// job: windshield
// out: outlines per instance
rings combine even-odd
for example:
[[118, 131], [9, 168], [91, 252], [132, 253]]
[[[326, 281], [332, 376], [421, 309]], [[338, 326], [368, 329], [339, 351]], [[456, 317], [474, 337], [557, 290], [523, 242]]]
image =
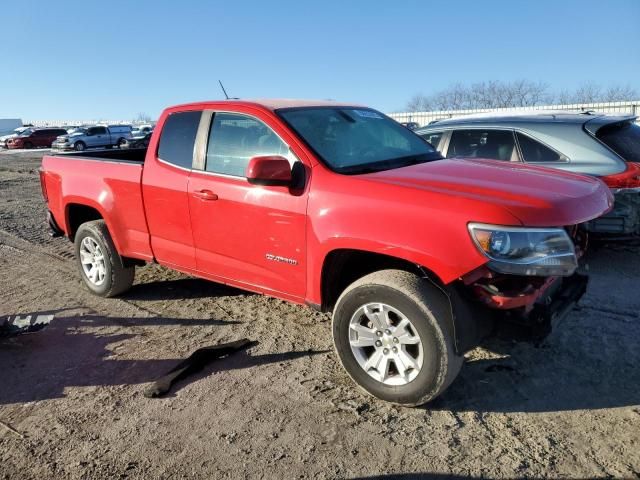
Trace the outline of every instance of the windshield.
[[597, 131], [596, 136], [599, 139], [625, 160], [629, 162], [640, 162], [640, 126], [630, 121], [612, 124], [604, 126]]
[[424, 140], [393, 120], [372, 109], [351, 107], [305, 107], [301, 108], [281, 109], [276, 112], [287, 122], [331, 169], [339, 173], [356, 174], [391, 169], [442, 158], [440, 154]]
[[26, 129], [19, 133], [19, 136], [30, 136], [33, 132], [34, 131], [30, 129]]

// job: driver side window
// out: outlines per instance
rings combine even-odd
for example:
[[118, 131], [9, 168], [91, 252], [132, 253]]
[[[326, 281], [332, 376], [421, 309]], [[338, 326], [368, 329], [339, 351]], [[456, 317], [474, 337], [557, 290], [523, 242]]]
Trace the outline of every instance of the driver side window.
[[206, 155], [205, 171], [240, 177], [245, 177], [245, 171], [250, 159], [255, 156], [270, 155], [279, 155], [288, 159], [293, 164], [294, 158], [287, 145], [264, 123], [252, 117], [240, 114], [230, 113], [215, 113], [213, 119], [209, 134]]

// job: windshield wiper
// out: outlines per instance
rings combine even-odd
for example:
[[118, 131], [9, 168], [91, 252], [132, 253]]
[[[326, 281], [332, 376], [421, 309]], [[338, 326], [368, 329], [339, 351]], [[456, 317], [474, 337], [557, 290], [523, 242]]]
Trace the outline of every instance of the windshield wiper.
[[359, 174], [372, 173], [387, 170], [401, 168], [419, 164], [426, 163], [431, 161], [443, 159], [443, 157], [435, 151], [433, 157], [427, 154], [403, 157], [377, 162], [365, 164], [348, 166], [337, 169], [338, 173], [347, 174]]

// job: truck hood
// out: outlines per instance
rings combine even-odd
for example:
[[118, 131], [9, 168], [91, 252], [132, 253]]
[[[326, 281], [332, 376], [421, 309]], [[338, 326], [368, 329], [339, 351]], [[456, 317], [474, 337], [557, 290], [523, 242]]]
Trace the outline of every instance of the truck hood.
[[[575, 225], [600, 216], [613, 207], [613, 196], [604, 183], [596, 178], [564, 172], [558, 170], [483, 159], [445, 159], [402, 168], [362, 175], [361, 179], [409, 188], [438, 195], [453, 196], [504, 208], [524, 225], [534, 227], [545, 227]], [[470, 218], [469, 221], [483, 221], [483, 218]]]

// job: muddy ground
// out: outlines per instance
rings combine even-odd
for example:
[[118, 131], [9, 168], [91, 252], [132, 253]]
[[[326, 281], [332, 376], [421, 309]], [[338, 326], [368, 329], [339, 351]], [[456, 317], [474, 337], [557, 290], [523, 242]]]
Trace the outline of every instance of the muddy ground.
[[[425, 479], [453, 475], [480, 477], [633, 478], [640, 477], [640, 248], [631, 246], [602, 246], [590, 252], [588, 262], [593, 281], [583, 302], [541, 346], [494, 340], [470, 353], [458, 379], [441, 398], [423, 409], [396, 408], [359, 393], [342, 370], [332, 349], [329, 318], [306, 308], [187, 277], [156, 266], [138, 268], [135, 287], [119, 299], [102, 299], [92, 295], [82, 286], [66, 239], [49, 239], [43, 221], [45, 214], [37, 173], [42, 152], [0, 153], [0, 318], [15, 314], [53, 313], [56, 317], [47, 329], [0, 342], [0, 420], [18, 433], [0, 427], [0, 478], [352, 478], [423, 474]], [[142, 396], [146, 385], [196, 348], [244, 337], [259, 341], [259, 345], [213, 364], [181, 383], [167, 398], [149, 399]]]

